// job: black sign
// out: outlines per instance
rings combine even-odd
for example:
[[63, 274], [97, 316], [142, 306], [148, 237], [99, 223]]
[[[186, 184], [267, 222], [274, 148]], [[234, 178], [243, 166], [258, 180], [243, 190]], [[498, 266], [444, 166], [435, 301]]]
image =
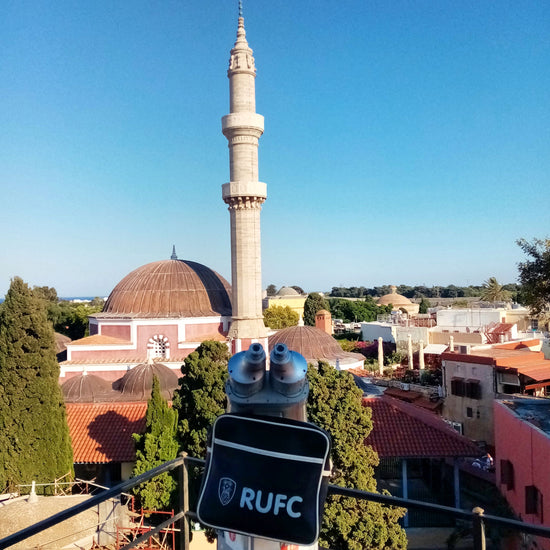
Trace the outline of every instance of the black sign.
[[245, 417], [229, 414], [218, 417], [213, 426], [206, 467], [197, 509], [197, 514], [201, 523], [214, 528], [269, 539], [303, 545], [313, 545], [318, 538], [324, 497], [322, 486], [323, 475], [330, 451], [330, 440], [326, 432], [310, 424], [284, 419], [268, 417]]

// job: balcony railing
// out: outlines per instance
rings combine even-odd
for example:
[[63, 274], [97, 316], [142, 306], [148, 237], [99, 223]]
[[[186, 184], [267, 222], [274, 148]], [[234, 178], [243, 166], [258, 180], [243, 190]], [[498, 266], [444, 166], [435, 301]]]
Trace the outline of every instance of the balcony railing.
[[[203, 465], [205, 460], [188, 457], [183, 453], [182, 455], [151, 470], [93, 496], [87, 500], [6, 537], [0, 540], [0, 550], [8, 548], [46, 529], [54, 526], [96, 505], [130, 491], [135, 487], [163, 473], [178, 469], [180, 486], [185, 490], [180, 491], [178, 511], [175, 515], [126, 545], [122, 550], [130, 550], [170, 526], [176, 524], [180, 533], [178, 538], [179, 550], [189, 550], [189, 519], [196, 520], [196, 515], [189, 510], [188, 493], [188, 469], [190, 465]], [[372, 501], [385, 505], [448, 514], [454, 518], [468, 522], [472, 524], [473, 546], [474, 550], [484, 550], [486, 546], [485, 533], [485, 526], [493, 526], [550, 539], [550, 528], [501, 517], [484, 514], [483, 509], [476, 507], [471, 511], [414, 500], [357, 490], [333, 485], [329, 485], [328, 494]]]

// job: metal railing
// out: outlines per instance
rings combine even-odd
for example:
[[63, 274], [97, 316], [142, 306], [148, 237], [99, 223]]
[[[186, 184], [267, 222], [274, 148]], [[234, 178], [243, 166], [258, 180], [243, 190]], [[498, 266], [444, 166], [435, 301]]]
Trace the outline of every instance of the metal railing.
[[[188, 472], [189, 464], [204, 465], [204, 460], [189, 457], [183, 452], [182, 455], [151, 470], [121, 483], [96, 495], [85, 501], [8, 536], [0, 540], [0, 550], [10, 547], [48, 528], [58, 524], [104, 501], [128, 492], [133, 488], [163, 473], [179, 469], [179, 483], [183, 489], [179, 494], [179, 510], [175, 515], [126, 545], [122, 550], [130, 550], [164, 529], [176, 523], [179, 525], [178, 550], [189, 550], [189, 519], [196, 520], [196, 515], [189, 510], [188, 487]], [[456, 519], [464, 520], [472, 524], [473, 550], [486, 550], [485, 532], [485, 526], [490, 525], [550, 539], [550, 528], [492, 515], [486, 515], [482, 508], [476, 507], [471, 511], [430, 503], [333, 485], [329, 485], [328, 494], [371, 501], [390, 506], [448, 514]]]

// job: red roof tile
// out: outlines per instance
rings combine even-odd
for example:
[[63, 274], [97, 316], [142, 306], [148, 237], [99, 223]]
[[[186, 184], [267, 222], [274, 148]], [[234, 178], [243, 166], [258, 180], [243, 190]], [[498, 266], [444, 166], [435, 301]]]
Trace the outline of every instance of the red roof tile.
[[131, 462], [135, 460], [134, 443], [132, 437], [132, 433], [142, 433], [145, 428], [145, 417], [147, 406], [147, 402], [133, 402], [131, 403], [67, 403], [66, 407], [75, 463], [92, 463]]
[[373, 428], [365, 442], [370, 445], [376, 450], [380, 457], [393, 457], [416, 458], [439, 457], [480, 456], [479, 450], [471, 441], [460, 435], [450, 427], [439, 417], [427, 411], [406, 403], [390, 398], [369, 398], [363, 399], [363, 403], [372, 409]]

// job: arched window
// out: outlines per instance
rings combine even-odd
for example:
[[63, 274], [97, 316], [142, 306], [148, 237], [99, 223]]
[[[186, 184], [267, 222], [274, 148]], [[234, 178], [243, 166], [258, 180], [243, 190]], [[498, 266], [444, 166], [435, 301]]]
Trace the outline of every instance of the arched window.
[[150, 358], [169, 358], [169, 350], [170, 344], [167, 337], [161, 334], [158, 335], [155, 335], [149, 339], [147, 346]]

